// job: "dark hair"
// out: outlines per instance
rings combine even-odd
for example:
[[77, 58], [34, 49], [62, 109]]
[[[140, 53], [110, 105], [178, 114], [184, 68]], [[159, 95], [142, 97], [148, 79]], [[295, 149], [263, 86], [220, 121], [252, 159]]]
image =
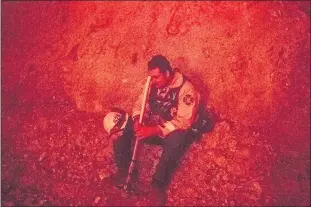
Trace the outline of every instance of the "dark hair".
[[148, 63], [148, 70], [153, 70], [151, 69], [159, 68], [161, 73], [168, 71], [169, 71], [170, 74], [172, 72], [172, 68], [169, 61], [163, 56], [161, 55], [155, 55], [157, 56], [153, 56], [151, 60]]

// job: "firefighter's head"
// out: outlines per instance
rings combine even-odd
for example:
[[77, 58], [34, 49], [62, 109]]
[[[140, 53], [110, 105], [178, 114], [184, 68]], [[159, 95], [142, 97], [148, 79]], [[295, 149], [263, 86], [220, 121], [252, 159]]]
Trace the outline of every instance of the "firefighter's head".
[[173, 75], [173, 70], [169, 62], [164, 56], [160, 55], [155, 55], [157, 56], [153, 56], [151, 60], [148, 63], [148, 75], [151, 76], [152, 83], [155, 87], [160, 88], [162, 88], [168, 85], [172, 79]]

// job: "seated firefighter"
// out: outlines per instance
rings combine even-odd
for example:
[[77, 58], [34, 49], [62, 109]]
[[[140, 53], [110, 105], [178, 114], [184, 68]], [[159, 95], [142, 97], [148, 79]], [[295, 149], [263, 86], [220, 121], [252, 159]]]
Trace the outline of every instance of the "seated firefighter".
[[133, 112], [131, 117], [123, 110], [115, 108], [104, 117], [104, 125], [105, 129], [110, 135], [115, 137], [113, 145], [115, 158], [117, 164], [118, 172], [116, 178], [122, 181], [126, 177], [131, 160], [132, 154], [132, 142], [136, 139], [144, 143], [150, 143], [162, 145], [163, 149], [161, 156], [152, 179], [151, 190], [151, 205], [164, 205], [166, 201], [166, 190], [170, 182], [172, 175], [185, 151], [187, 146], [192, 142], [194, 136], [195, 130], [191, 130], [197, 118], [200, 100], [200, 95], [191, 82], [182, 74], [177, 70], [172, 68], [168, 60], [162, 55], [152, 56], [152, 58], [148, 63], [148, 74], [151, 78], [151, 83], [145, 108], [145, 112], [143, 118], [143, 125], [139, 121], [142, 104], [143, 94], [141, 94], [133, 108]]

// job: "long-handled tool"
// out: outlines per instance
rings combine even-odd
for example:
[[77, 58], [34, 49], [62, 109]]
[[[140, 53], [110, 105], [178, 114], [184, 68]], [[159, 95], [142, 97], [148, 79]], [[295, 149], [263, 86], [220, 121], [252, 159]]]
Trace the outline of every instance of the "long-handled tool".
[[[128, 191], [130, 190], [132, 175], [133, 171], [135, 167], [137, 154], [139, 142], [139, 140], [140, 139], [136, 138], [135, 144], [131, 161], [129, 168], [127, 177], [124, 185], [123, 188]], [[139, 123], [142, 124], [146, 103], [147, 98], [150, 84], [151, 78], [152, 77], [148, 76], [145, 86], [143, 94], [143, 96], [141, 108], [139, 120]]]

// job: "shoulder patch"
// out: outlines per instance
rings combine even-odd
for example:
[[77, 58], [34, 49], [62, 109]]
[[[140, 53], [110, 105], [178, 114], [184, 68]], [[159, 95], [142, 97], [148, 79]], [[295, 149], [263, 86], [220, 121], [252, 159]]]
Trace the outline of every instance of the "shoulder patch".
[[171, 108], [170, 113], [171, 116], [174, 117], [177, 115], [177, 109], [178, 108], [175, 107]]
[[194, 101], [194, 99], [192, 95], [188, 94], [187, 95], [183, 97], [183, 102], [187, 105], [191, 105]]

